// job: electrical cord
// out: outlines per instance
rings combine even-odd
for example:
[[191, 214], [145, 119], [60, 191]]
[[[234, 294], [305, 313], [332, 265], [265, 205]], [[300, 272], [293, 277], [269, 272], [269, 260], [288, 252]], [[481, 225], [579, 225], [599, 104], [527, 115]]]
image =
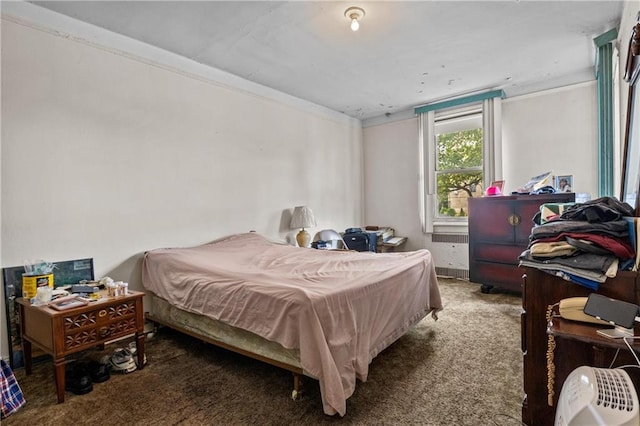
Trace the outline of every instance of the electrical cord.
[[629, 368], [640, 368], [640, 365], [623, 365], [615, 368], [622, 368], [620, 369]]
[[640, 366], [640, 360], [637, 355], [635, 351], [632, 347], [628, 340], [631, 340], [640, 339], [640, 336], [637, 337], [635, 336], [631, 337], [623, 337], [623, 340], [626, 345], [639, 366]]
[[512, 420], [516, 422], [521, 426], [527, 426], [526, 424], [521, 421], [521, 420], [514, 417], [506, 414], [498, 413], [499, 414], [494, 414], [492, 421], [496, 426], [501, 426], [505, 424], [506, 423], [498, 423], [496, 420], [497, 417], [502, 417], [507, 419], [508, 420]]
[[620, 350], [620, 348], [618, 348], [615, 353], [611, 362], [608, 368], [611, 369], [612, 369], [615, 362], [619, 354]]

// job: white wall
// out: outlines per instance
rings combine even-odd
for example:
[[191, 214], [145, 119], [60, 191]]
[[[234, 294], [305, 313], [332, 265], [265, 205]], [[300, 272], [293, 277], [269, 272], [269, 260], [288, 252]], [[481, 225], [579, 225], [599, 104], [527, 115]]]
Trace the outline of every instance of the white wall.
[[597, 102], [596, 81], [503, 100], [502, 120], [503, 132], [503, 175], [507, 192], [512, 191], [523, 185], [532, 177], [551, 170], [556, 175], [573, 175], [573, 192], [586, 192], [597, 198], [598, 183], [597, 174], [598, 151], [597, 146]]
[[402, 250], [412, 250], [424, 247], [421, 241], [414, 236], [422, 234], [419, 215], [418, 135], [418, 120], [414, 117], [405, 120], [363, 129], [363, 137], [365, 141], [364, 157], [365, 197], [365, 225], [391, 226], [399, 236], [411, 236]]
[[[269, 90], [254, 91], [225, 84], [98, 43], [3, 15], [2, 28], [1, 262], [3, 267], [22, 265], [24, 259], [59, 261], [93, 256], [97, 275], [128, 281], [131, 288], [141, 290], [140, 269], [143, 252], [157, 247], [196, 245], [228, 234], [255, 230], [272, 238], [287, 238], [295, 234], [287, 227], [291, 208], [304, 203], [313, 209], [320, 228], [342, 229], [363, 222], [362, 134], [360, 121], [277, 93], [268, 97]], [[1, 355], [7, 357], [4, 302], [2, 297]], [[147, 47], [129, 40], [130, 45], [143, 52]]]

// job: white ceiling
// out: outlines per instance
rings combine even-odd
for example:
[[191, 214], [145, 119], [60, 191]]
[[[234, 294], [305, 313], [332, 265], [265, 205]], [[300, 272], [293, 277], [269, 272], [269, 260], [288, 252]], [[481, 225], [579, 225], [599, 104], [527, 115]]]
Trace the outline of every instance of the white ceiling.
[[[623, 7], [623, 1], [512, 1], [370, 1], [366, 2], [300, 1], [284, 2], [248, 1], [45, 1], [32, 3], [136, 39], [261, 84], [363, 120], [406, 110], [425, 103], [484, 90], [502, 88], [510, 96], [586, 81], [593, 80], [595, 52], [593, 38], [619, 25]], [[344, 10], [354, 5], [364, 8], [366, 13], [358, 32], [351, 32]]]

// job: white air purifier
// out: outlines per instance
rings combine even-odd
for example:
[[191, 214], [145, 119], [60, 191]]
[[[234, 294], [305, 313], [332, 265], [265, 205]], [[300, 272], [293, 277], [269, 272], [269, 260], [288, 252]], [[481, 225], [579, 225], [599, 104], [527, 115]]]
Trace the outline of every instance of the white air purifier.
[[612, 426], [623, 426], [640, 425], [640, 416], [637, 393], [627, 372], [621, 369], [607, 369], [582, 366], [572, 371], [563, 384], [558, 403], [555, 420], [555, 426], [591, 426], [595, 425]]

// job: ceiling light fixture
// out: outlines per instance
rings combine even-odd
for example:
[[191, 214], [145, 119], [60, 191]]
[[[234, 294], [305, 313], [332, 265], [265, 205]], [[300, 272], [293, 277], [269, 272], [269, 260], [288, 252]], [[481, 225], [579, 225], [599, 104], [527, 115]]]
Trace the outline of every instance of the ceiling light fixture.
[[345, 10], [344, 16], [351, 20], [351, 24], [350, 26], [352, 31], [358, 31], [359, 27], [359, 22], [365, 15], [365, 10], [359, 7], [350, 7]]

